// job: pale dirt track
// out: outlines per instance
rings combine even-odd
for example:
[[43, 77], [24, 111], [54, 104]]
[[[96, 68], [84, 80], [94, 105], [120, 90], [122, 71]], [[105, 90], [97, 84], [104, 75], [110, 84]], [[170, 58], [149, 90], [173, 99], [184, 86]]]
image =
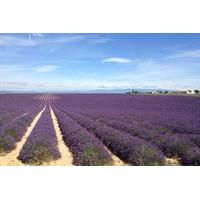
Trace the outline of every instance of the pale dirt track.
[[16, 149], [9, 153], [4, 156], [0, 156], [0, 166], [19, 166], [26, 165], [19, 160], [17, 158], [21, 150], [27, 139], [31, 133], [37, 122], [41, 116], [46, 107], [46, 105], [43, 110], [39, 112], [32, 122], [31, 124], [27, 129], [24, 135], [20, 141], [16, 144]]
[[125, 166], [128, 164], [126, 164], [120, 159], [116, 156], [112, 154], [113, 164], [113, 166]]
[[112, 156], [113, 162], [111, 166], [125, 166], [129, 164], [124, 163], [121, 159], [113, 154], [112, 153], [105, 145], [104, 148], [108, 151], [111, 156]]
[[169, 166], [180, 166], [180, 160], [179, 159], [171, 158], [166, 158], [166, 165]]
[[51, 112], [51, 116], [53, 123], [57, 138], [58, 144], [58, 148], [61, 155], [61, 158], [57, 160], [48, 162], [49, 163], [44, 163], [41, 165], [50, 166], [72, 166], [73, 158], [71, 153], [69, 149], [65, 144], [62, 137], [61, 131], [59, 127], [57, 119], [51, 107], [50, 106]]

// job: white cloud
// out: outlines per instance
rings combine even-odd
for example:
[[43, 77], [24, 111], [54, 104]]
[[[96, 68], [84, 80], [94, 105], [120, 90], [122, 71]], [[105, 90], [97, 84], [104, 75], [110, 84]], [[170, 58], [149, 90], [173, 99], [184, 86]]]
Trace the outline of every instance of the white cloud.
[[35, 33], [31, 34], [27, 34], [27, 37], [19, 35], [20, 36], [12, 35], [0, 35], [0, 46], [25, 46], [23, 47], [29, 46], [33, 46], [49, 44], [57, 44], [73, 42], [79, 41], [84, 39], [86, 37], [83, 35], [73, 35], [59, 36], [55, 38], [47, 39], [43, 37], [43, 34]]
[[87, 42], [89, 43], [96, 44], [102, 44], [107, 43], [111, 41], [112, 41], [112, 39], [101, 35], [91, 34], [93, 35], [91, 35], [87, 38]]
[[44, 34], [40, 33], [33, 33], [31, 34], [35, 37], [39, 37], [40, 38], [44, 37]]
[[53, 72], [57, 70], [59, 67], [54, 65], [43, 65], [45, 66], [40, 66], [34, 69], [34, 71], [38, 72], [43, 73]]
[[38, 33], [31, 33], [29, 34], [21, 34], [17, 35], [11, 34], [7, 35], [3, 34], [1, 35], [0, 33], [0, 46], [22, 46], [24, 47], [29, 46], [33, 46], [51, 44], [60, 44], [76, 42], [84, 41], [88, 43], [97, 44], [105, 43], [109, 41], [110, 41], [110, 39], [102, 36], [94, 36], [92, 35], [90, 36], [86, 34], [59, 34], [55, 37], [51, 37], [50, 33], [49, 36], [50, 37], [44, 37], [44, 34]]
[[193, 50], [189, 51], [182, 51], [177, 53], [173, 55], [170, 55], [169, 58], [200, 58], [200, 50]]
[[116, 57], [111, 57], [113, 58], [108, 58], [102, 61], [105, 63], [120, 63], [125, 64], [126, 63], [130, 63], [133, 61], [131, 60], [126, 58]]
[[109, 38], [104, 37], [100, 37], [93, 41], [94, 44], [103, 44], [111, 41], [111, 39]]
[[40, 43], [38, 42], [40, 41], [34, 40], [29, 40], [28, 36], [27, 38], [18, 37], [10, 36], [0, 36], [0, 46], [34, 46]]
[[14, 65], [1, 65], [0, 63], [0, 72], [4, 72], [2, 71], [7, 72], [11, 72], [20, 71], [24, 71], [28, 69], [22, 65], [16, 65], [18, 64]]

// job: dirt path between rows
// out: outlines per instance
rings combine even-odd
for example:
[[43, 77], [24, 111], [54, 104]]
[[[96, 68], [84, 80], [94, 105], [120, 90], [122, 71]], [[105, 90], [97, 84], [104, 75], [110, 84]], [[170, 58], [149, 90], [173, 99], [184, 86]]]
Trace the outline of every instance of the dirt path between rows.
[[72, 166], [73, 159], [72, 154], [69, 149], [64, 142], [62, 136], [61, 131], [59, 127], [57, 119], [54, 112], [50, 106], [51, 114], [51, 116], [53, 123], [56, 134], [57, 139], [58, 143], [58, 148], [61, 155], [61, 158], [57, 160], [48, 162], [49, 163], [44, 163], [41, 165], [54, 166]]
[[166, 166], [180, 166], [181, 164], [180, 163], [180, 159], [175, 158], [177, 159], [173, 158], [166, 158]]
[[104, 145], [104, 148], [109, 152], [112, 157], [113, 161], [113, 165], [111, 166], [125, 166], [129, 164], [124, 163], [120, 158], [116, 156]]
[[124, 163], [121, 159], [116, 156], [112, 154], [113, 164], [113, 166], [125, 166], [128, 165]]
[[42, 111], [41, 110], [33, 120], [31, 124], [27, 129], [24, 135], [20, 141], [16, 144], [16, 149], [9, 153], [4, 156], [0, 156], [0, 166], [19, 166], [26, 165], [19, 160], [17, 158], [21, 150], [27, 139], [31, 133], [36, 124], [44, 111], [46, 107], [47, 106], [45, 106]]

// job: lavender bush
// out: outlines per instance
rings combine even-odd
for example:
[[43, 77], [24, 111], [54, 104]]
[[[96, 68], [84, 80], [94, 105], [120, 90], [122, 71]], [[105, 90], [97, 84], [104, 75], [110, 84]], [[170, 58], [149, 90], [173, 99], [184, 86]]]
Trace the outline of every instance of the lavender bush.
[[57, 144], [57, 140], [53, 124], [50, 113], [50, 109], [49, 106], [48, 106], [43, 113], [41, 117], [37, 123], [22, 149], [18, 157], [23, 163], [26, 163], [38, 165], [42, 164], [44, 162], [49, 162], [49, 161], [58, 159], [61, 156], [58, 150]]
[[32, 114], [28, 114], [15, 120], [10, 123], [8, 123], [4, 126], [0, 127], [0, 153], [3, 154], [7, 153], [14, 149], [15, 149], [16, 144], [22, 137], [27, 129], [27, 128], [31, 123], [34, 117], [34, 115]]
[[[200, 142], [200, 111], [199, 106], [200, 102], [200, 98], [193, 97], [173, 96], [158, 96], [136, 95], [107, 95], [93, 94], [89, 95], [81, 94], [76, 94], [72, 95], [59, 95], [60, 99], [55, 104], [64, 110], [67, 106], [67, 110], [73, 113], [81, 114], [82, 118], [86, 117], [97, 123], [100, 127], [105, 125], [118, 130], [122, 133], [127, 133], [133, 136], [154, 144], [162, 150], [167, 157], [178, 157], [183, 159], [186, 153], [193, 148], [198, 149]], [[85, 122], [81, 122], [83, 126], [90, 126]], [[193, 158], [190, 162], [192, 162]]]
[[73, 163], [76, 165], [83, 165], [90, 166], [101, 165], [99, 166], [106, 165], [111, 165], [112, 163], [112, 157], [104, 147], [101, 141], [92, 134], [85, 129], [80, 126], [73, 120], [66, 115], [66, 114], [55, 108], [55, 112], [58, 118], [60, 126], [63, 136], [63, 138], [66, 144], [70, 149], [73, 154], [74, 158]]
[[182, 164], [185, 165], [199, 166], [200, 164], [200, 149], [196, 147], [192, 147], [194, 148], [190, 148], [185, 152], [184, 153], [182, 156]]
[[145, 141], [141, 139], [130, 135], [107, 126], [94, 121], [88, 118], [74, 113], [68, 112], [67, 112], [70, 116], [82, 126], [87, 128], [87, 130], [93, 133], [101, 140], [102, 140], [105, 145], [115, 154], [123, 160], [128, 163], [135, 165], [164, 165], [165, 163], [165, 157], [161, 150], [149, 142]]

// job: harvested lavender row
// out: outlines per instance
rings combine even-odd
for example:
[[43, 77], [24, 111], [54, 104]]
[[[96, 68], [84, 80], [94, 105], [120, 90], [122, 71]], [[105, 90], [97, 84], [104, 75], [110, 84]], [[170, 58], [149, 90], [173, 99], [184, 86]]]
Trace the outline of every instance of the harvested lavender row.
[[64, 113], [58, 109], [56, 107], [54, 110], [59, 122], [60, 127], [62, 132], [64, 141], [66, 144], [70, 149], [74, 156], [74, 158], [73, 162], [75, 165], [94, 166], [111, 165], [113, 160], [110, 154], [104, 147], [103, 143], [97, 138], [92, 134], [78, 124]]
[[137, 137], [132, 136], [122, 131], [117, 130], [95, 121], [85, 116], [79, 115], [71, 112], [67, 112], [63, 110], [65, 112], [82, 126], [87, 128], [89, 132], [90, 131], [95, 134], [98, 138], [102, 140], [105, 145], [115, 154], [120, 158], [126, 162], [135, 165], [164, 165], [165, 163], [165, 157], [161, 150], [154, 145], [149, 142], [148, 142]]
[[36, 164], [41, 164], [44, 162], [48, 162], [52, 160], [55, 160], [61, 157], [57, 145], [57, 140], [55, 131], [51, 117], [50, 113], [50, 109], [48, 105], [43, 113], [41, 117], [34, 128], [31, 134], [28, 138], [21, 151], [18, 157], [23, 163]]
[[11, 122], [0, 128], [0, 154], [4, 154], [8, 153], [16, 148], [16, 144], [22, 137], [26, 131], [26, 130], [33, 120], [36, 114], [36, 112], [29, 113]]

